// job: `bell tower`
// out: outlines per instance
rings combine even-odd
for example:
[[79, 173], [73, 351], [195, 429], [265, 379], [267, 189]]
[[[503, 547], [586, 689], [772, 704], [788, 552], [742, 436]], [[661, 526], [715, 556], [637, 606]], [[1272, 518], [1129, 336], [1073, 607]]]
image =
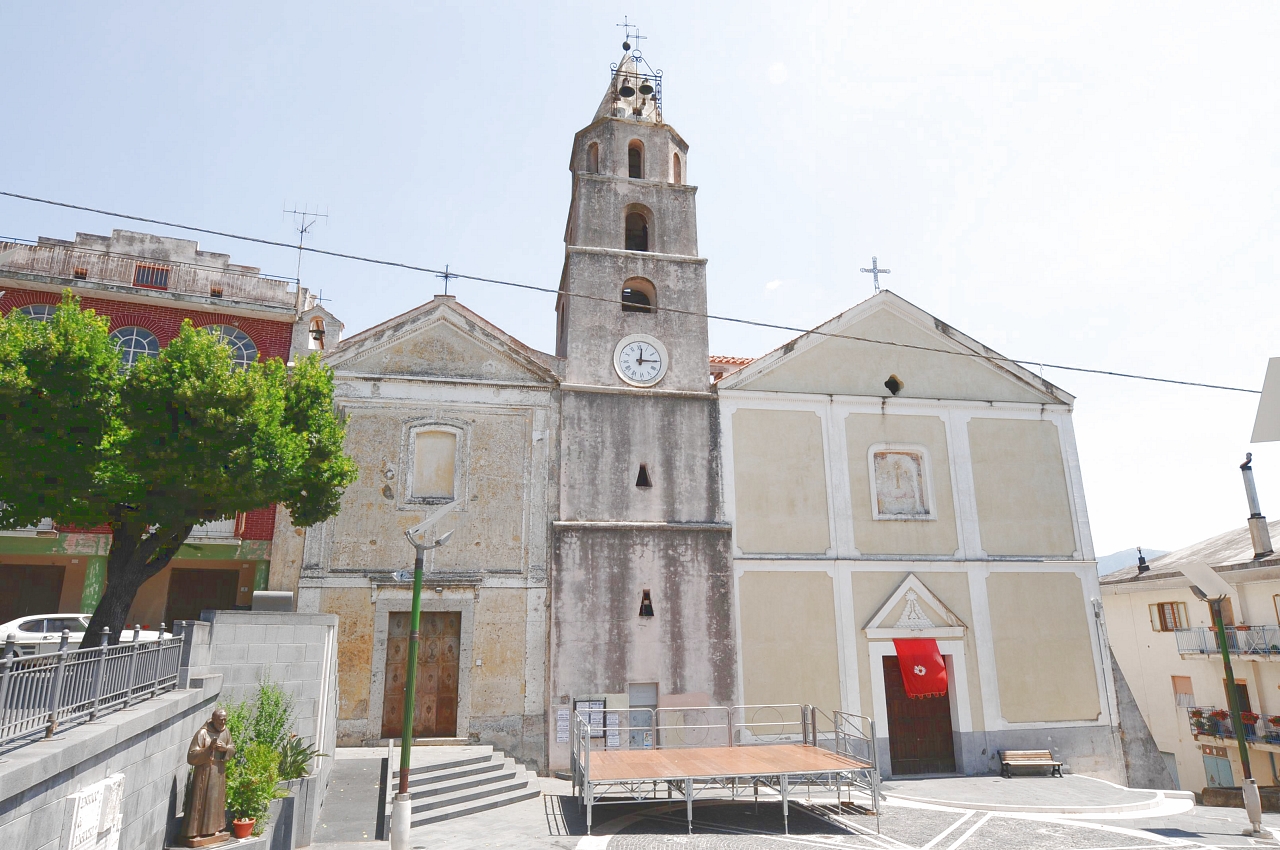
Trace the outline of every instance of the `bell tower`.
[[[736, 688], [730, 532], [721, 508], [718, 407], [709, 376], [705, 260], [698, 256], [694, 187], [688, 184], [688, 145], [662, 117], [663, 77], [628, 43], [621, 61], [611, 68], [609, 84], [592, 121], [575, 136], [570, 163], [572, 193], [565, 237], [566, 251], [557, 306], [557, 354], [564, 362], [561, 390], [560, 517], [553, 528], [551, 712], [588, 697], [625, 705], [629, 693], [657, 692], [659, 701], [677, 694], [684, 705], [731, 704]], [[551, 745], [552, 763], [568, 760], [568, 745]]]

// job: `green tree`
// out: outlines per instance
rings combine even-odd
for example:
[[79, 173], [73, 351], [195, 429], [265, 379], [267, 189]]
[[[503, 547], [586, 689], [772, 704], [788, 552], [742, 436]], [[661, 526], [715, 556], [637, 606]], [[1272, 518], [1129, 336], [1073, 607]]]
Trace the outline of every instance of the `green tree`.
[[69, 291], [49, 322], [35, 322], [17, 312], [0, 319], [0, 528], [11, 530], [51, 516], [58, 524], [86, 528], [109, 525], [112, 535], [105, 591], [86, 632], [86, 644], [107, 625], [116, 643], [138, 588], [172, 560], [195, 525], [278, 503], [289, 509], [295, 524], [306, 527], [336, 514], [343, 489], [357, 477], [354, 462], [342, 452], [344, 429], [333, 409], [332, 373], [313, 355], [289, 369], [277, 358], [238, 368], [228, 347], [216, 336], [185, 321], [177, 337], [154, 358], [143, 357], [126, 369], [108, 336], [107, 321], [84, 309]]

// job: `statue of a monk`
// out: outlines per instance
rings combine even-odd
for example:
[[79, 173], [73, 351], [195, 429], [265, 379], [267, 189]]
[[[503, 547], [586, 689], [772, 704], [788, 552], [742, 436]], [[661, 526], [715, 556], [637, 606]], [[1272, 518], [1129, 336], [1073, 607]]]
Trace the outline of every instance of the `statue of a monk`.
[[180, 838], [188, 847], [203, 847], [229, 840], [226, 812], [226, 760], [235, 753], [235, 748], [226, 726], [227, 712], [218, 707], [209, 720], [194, 735], [188, 751], [187, 761], [193, 768]]

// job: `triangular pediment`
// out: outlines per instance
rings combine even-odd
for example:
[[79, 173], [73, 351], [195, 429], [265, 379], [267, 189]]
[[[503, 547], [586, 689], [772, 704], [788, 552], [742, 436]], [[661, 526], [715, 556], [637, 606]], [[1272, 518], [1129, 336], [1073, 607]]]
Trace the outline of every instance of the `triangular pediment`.
[[483, 382], [548, 384], [556, 381], [551, 357], [527, 347], [448, 297], [438, 297], [431, 302], [352, 337], [325, 358], [338, 375], [426, 377]]
[[963, 636], [967, 626], [912, 572], [904, 580], [881, 606], [868, 622], [865, 629], [868, 639], [880, 639], [928, 637], [937, 638], [954, 638]]
[[901, 384], [897, 397], [910, 398], [1070, 404], [1075, 399], [1068, 393], [963, 334], [914, 305], [886, 290], [757, 360], [719, 384], [720, 391], [737, 390], [889, 397], [894, 395], [885, 384], [892, 377]]

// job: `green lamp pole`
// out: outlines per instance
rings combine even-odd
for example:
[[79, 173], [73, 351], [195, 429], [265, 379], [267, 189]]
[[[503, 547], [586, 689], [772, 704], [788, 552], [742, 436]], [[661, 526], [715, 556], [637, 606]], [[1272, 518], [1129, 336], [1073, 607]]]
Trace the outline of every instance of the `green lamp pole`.
[[[392, 850], [409, 850], [412, 811], [409, 784], [413, 738], [413, 723], [416, 682], [416, 667], [420, 635], [419, 626], [424, 565], [424, 553], [444, 545], [452, 535], [452, 530], [433, 540], [432, 531], [435, 525], [453, 506], [451, 501], [436, 508], [425, 520], [405, 533], [415, 552], [412, 599], [411, 627], [405, 684], [406, 688], [402, 732], [402, 744], [398, 788], [392, 802], [390, 840]], [[407, 579], [406, 571], [395, 572], [394, 576], [399, 582]]]
[[420, 616], [421, 594], [424, 571], [424, 552], [435, 549], [445, 544], [452, 535], [452, 531], [426, 545], [413, 533], [416, 529], [405, 533], [415, 550], [411, 615], [411, 628], [409, 638], [402, 733], [402, 746], [398, 793], [407, 795], [409, 791], [409, 782], [416, 686], [416, 668], [420, 639]]

